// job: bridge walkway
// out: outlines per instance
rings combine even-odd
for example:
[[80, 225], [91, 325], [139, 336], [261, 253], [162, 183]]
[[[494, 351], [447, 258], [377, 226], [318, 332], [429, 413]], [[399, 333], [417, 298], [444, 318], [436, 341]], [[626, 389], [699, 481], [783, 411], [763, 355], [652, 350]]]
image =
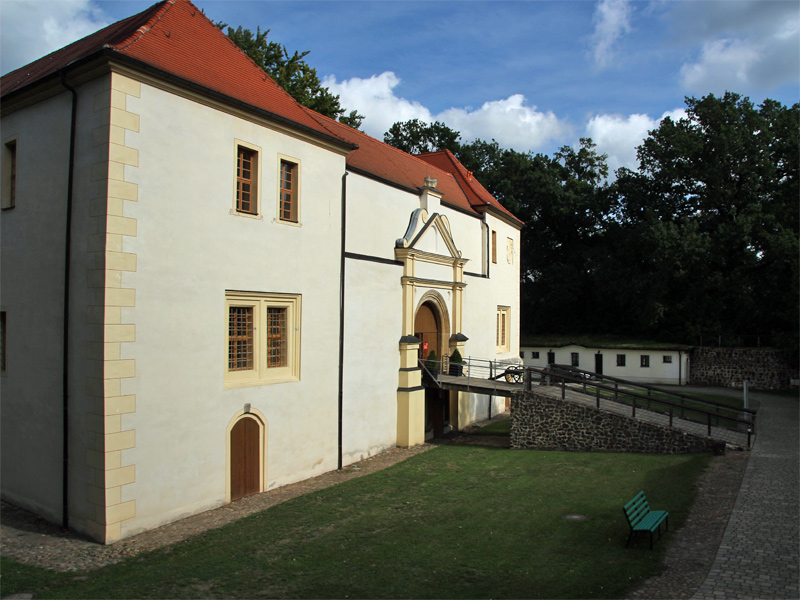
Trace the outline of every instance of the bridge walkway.
[[[751, 446], [755, 438], [754, 413], [753, 422], [749, 427], [740, 421], [738, 430], [718, 425], [711, 425], [648, 409], [643, 407], [644, 398], [639, 400], [635, 408], [628, 404], [617, 401], [612, 398], [585, 391], [585, 383], [567, 382], [546, 386], [544, 377], [541, 381], [533, 381], [529, 383], [531, 390], [541, 394], [586, 406], [592, 406], [601, 410], [680, 431], [725, 442], [732, 447], [745, 449]], [[427, 372], [428, 377], [423, 377], [423, 385], [453, 391], [509, 397], [515, 393], [525, 391], [525, 384], [521, 366], [495, 363], [488, 367], [481, 367], [479, 361], [470, 358], [462, 375]], [[503, 375], [512, 371], [512, 376]], [[672, 392], [663, 391], [666, 395]]]

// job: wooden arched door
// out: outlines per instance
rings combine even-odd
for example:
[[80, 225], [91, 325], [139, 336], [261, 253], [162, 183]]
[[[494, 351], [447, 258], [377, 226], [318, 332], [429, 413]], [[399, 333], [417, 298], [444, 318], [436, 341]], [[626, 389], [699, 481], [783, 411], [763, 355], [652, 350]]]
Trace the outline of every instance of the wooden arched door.
[[440, 350], [440, 327], [436, 312], [430, 304], [426, 302], [419, 306], [415, 319], [415, 337], [421, 340], [420, 349], [420, 358], [426, 359], [431, 351], [436, 352], [437, 360], [441, 360], [442, 354]]
[[260, 427], [258, 421], [252, 417], [244, 417], [235, 424], [230, 433], [230, 475], [231, 501], [260, 492], [260, 472], [261, 468], [260, 445]]

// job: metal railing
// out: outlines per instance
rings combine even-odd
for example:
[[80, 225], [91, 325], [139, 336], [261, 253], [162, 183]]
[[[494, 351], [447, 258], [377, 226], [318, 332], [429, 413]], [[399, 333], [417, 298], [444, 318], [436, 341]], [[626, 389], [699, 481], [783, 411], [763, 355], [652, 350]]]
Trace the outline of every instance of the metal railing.
[[720, 427], [739, 432], [747, 432], [747, 446], [751, 446], [751, 436], [755, 433], [756, 411], [748, 408], [738, 408], [719, 402], [684, 393], [671, 391], [648, 385], [633, 383], [626, 380], [594, 373], [565, 365], [548, 365], [547, 369], [533, 369], [540, 373], [546, 383], [553, 385], [560, 385], [564, 400], [568, 383], [570, 390], [595, 397], [598, 409], [601, 399], [629, 406], [635, 418], [637, 408], [668, 415], [670, 428], [676, 416], [682, 419], [706, 425], [709, 438], [712, 426]]
[[707, 426], [708, 437], [712, 436], [712, 426], [719, 427], [747, 434], [747, 446], [751, 447], [751, 436], [755, 433], [756, 411], [748, 408], [738, 408], [719, 402], [684, 393], [665, 390], [660, 388], [587, 371], [572, 366], [552, 364], [545, 368], [526, 367], [513, 360], [501, 361], [468, 357], [458, 364], [452, 363], [446, 354], [441, 361], [419, 360], [423, 373], [441, 389], [443, 375], [465, 377], [458, 382], [469, 391], [494, 395], [507, 395], [509, 391], [508, 384], [520, 384], [518, 389], [530, 391], [534, 382], [561, 387], [561, 398], [565, 399], [567, 389], [595, 397], [598, 409], [602, 400], [630, 407], [632, 418], [636, 418], [636, 409], [645, 409], [668, 416], [669, 428], [673, 427], [675, 417]]

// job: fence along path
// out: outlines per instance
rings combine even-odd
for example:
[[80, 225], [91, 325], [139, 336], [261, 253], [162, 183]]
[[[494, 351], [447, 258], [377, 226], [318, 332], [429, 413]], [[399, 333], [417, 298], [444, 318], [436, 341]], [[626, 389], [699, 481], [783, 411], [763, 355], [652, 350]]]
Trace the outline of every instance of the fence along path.
[[[667, 403], [672, 401], [656, 398], [647, 398], [625, 388], [654, 390], [675, 400], [688, 399], [708, 407], [716, 404], [684, 394], [679, 394], [614, 378], [610, 378], [566, 366], [554, 365], [560, 372], [530, 368], [511, 363], [469, 358], [464, 361], [461, 375], [457, 375], [446, 360], [423, 363], [424, 385], [458, 391], [492, 395], [508, 396], [529, 389], [538, 393], [587, 406], [593, 406], [605, 411], [684, 432], [721, 441], [738, 448], [749, 448], [755, 436], [755, 410], [741, 411], [741, 415], [735, 419], [713, 414], [696, 408], [692, 410], [710, 414], [707, 422], [703, 423], [648, 409], [642, 405], [647, 401]], [[637, 402], [636, 406], [616, 400], [610, 396], [600, 394], [601, 389], [609, 394], [613, 391], [631, 397]], [[720, 420], [727, 420], [740, 429], [720, 426]], [[601, 381], [614, 381], [615, 388], [604, 386]], [[534, 378], [541, 378], [540, 382], [534, 382]], [[716, 425], [711, 424], [713, 419], [717, 421]], [[594, 387], [594, 392], [586, 391]]]

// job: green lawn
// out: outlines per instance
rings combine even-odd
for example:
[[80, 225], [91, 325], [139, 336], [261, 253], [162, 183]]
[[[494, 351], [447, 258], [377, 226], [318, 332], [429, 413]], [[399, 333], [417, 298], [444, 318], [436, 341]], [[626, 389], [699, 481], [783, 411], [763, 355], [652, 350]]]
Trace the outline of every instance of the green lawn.
[[499, 419], [470, 432], [470, 435], [489, 436], [510, 436], [511, 428], [511, 418], [505, 418], [503, 419]]
[[[277, 505], [263, 512], [176, 545], [85, 574], [58, 574], [2, 560], [2, 595], [34, 591], [37, 598], [270, 598], [617, 598], [639, 581], [658, 572], [665, 540], [651, 552], [645, 535], [625, 547], [628, 530], [621, 507], [640, 490], [645, 490], [653, 507], [670, 510], [671, 537], [685, 518], [694, 494], [694, 480], [708, 462], [709, 455], [661, 455], [537, 452], [447, 444], [416, 456], [391, 468]], [[565, 521], [565, 514], [586, 514], [588, 521]]]

